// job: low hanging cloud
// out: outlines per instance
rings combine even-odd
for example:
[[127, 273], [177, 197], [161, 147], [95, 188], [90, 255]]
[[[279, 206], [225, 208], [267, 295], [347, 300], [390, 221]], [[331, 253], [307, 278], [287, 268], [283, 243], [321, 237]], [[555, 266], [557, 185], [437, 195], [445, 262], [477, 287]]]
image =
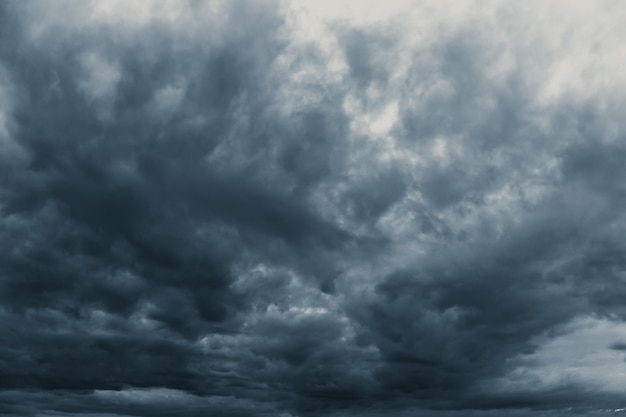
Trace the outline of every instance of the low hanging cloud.
[[387, 416], [522, 416], [601, 415], [623, 412], [626, 271], [625, 156], [623, 109], [626, 8], [617, 2], [422, 2], [137, 1], [55, 1], [4, 2], [0, 9], [0, 411], [6, 416]]

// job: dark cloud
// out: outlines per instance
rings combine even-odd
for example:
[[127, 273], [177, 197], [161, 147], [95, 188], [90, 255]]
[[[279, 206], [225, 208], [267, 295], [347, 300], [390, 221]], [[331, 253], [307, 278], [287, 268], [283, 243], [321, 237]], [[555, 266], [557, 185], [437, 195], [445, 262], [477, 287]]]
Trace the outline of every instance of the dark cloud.
[[[584, 95], [570, 85], [560, 96], [551, 76], [566, 59], [548, 41], [559, 35], [518, 32], [519, 20], [496, 5], [492, 16], [463, 10], [459, 21], [420, 8], [419, 28], [405, 28], [413, 12], [369, 25], [319, 21], [314, 13], [281, 2], [141, 2], [126, 9], [115, 2], [9, 2], [0, 7], [0, 413], [11, 416], [602, 415], [622, 407], [616, 387], [623, 379], [597, 376], [608, 355], [621, 367], [624, 344], [605, 329], [625, 319], [622, 98], [596, 82]], [[587, 357], [559, 342], [580, 330], [571, 324], [588, 317], [605, 339], [603, 352], [581, 359], [576, 377], [548, 362], [552, 349], [561, 349], [560, 360]], [[546, 65], [546, 74], [538, 74], [536, 65]]]
[[616, 342], [610, 345], [610, 349], [621, 351], [626, 350], [626, 344], [622, 342]]

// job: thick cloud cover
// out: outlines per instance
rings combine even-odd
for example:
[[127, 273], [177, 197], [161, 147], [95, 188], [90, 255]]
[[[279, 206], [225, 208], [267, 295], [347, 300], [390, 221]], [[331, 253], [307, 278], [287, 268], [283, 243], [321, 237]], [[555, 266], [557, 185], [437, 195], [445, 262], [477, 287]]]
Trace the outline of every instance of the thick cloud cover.
[[626, 102], [624, 4], [609, 1], [589, 2], [402, 2], [104, 1], [4, 1], [0, 11], [0, 414], [11, 416], [491, 416], [603, 415], [623, 411], [626, 379], [626, 243], [626, 128], [622, 112]]

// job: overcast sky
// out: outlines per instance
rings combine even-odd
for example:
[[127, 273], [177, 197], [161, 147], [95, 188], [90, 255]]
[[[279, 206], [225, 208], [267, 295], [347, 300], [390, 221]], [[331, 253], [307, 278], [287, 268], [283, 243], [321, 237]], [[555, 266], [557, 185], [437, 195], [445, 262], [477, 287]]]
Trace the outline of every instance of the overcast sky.
[[605, 416], [626, 412], [626, 4], [621, 1], [450, 1], [334, 0], [289, 1], [7, 0], [0, 3], [0, 412], [1, 416], [66, 417], [190, 416], [313, 417]]

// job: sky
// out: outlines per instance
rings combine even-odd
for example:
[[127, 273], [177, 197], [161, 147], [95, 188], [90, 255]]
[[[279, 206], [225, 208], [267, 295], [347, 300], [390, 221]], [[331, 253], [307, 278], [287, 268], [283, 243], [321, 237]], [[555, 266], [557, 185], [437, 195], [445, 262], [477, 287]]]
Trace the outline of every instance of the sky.
[[307, 417], [497, 417], [609, 416], [626, 413], [626, 185], [626, 4], [620, 1], [390, 0], [349, 1], [155, 0], [8, 0], [0, 3], [0, 415], [11, 417], [141, 417], [146, 416]]

